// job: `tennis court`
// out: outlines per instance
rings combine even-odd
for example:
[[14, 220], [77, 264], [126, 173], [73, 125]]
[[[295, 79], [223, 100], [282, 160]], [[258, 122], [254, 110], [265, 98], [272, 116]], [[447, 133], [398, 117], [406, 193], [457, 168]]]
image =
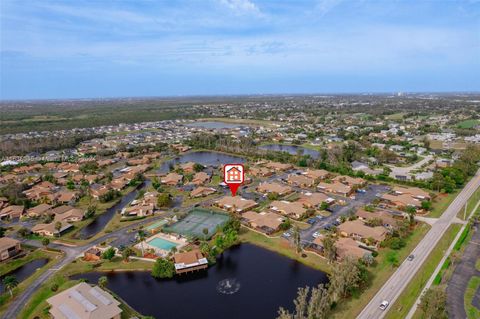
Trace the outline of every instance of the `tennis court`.
[[[225, 214], [213, 212], [213, 211], [201, 209], [193, 209], [187, 216], [181, 220], [169, 226], [164, 229], [165, 232], [171, 232], [186, 236], [201, 238], [205, 238], [209, 239], [214, 235], [218, 227], [223, 225], [229, 220], [229, 216]], [[203, 232], [204, 229], [208, 229], [208, 233], [206, 237]]]

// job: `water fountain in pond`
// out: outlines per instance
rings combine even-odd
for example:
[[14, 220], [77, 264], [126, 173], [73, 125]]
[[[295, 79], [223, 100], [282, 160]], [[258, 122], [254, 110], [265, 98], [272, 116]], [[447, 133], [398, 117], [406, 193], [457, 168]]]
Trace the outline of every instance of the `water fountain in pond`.
[[240, 288], [240, 284], [236, 279], [228, 278], [223, 280], [222, 280], [218, 283], [216, 288], [219, 293], [224, 294], [230, 295], [236, 293]]

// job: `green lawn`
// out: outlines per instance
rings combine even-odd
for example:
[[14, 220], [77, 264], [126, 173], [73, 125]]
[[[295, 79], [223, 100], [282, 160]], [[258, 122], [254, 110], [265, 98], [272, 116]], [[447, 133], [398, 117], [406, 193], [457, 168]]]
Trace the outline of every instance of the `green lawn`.
[[440, 217], [447, 208], [456, 197], [460, 191], [461, 190], [456, 190], [455, 192], [448, 194], [438, 194], [433, 203], [433, 210], [426, 216], [429, 217], [436, 218]]
[[477, 259], [476, 264], [475, 265], [476, 269], [480, 271], [480, 259]]
[[[115, 257], [112, 261], [103, 261], [96, 266], [92, 263], [78, 259], [59, 271], [41, 286], [27, 303], [17, 318], [31, 318], [36, 317], [44, 319], [51, 318], [43, 312], [48, 305], [45, 300], [58, 293], [73, 286], [79, 282], [78, 280], [70, 280], [69, 277], [75, 274], [93, 271], [132, 270], [151, 270], [154, 263], [142, 261], [132, 260], [127, 263], [123, 262], [119, 257]], [[130, 318], [133, 311], [131, 309], [124, 314], [122, 314], [122, 318]], [[57, 292], [52, 291], [51, 287], [56, 284], [58, 288]], [[123, 305], [122, 309], [128, 309], [128, 305]]]
[[462, 226], [458, 224], [452, 224], [447, 231], [442, 237], [434, 249], [429, 255], [426, 261], [416, 274], [414, 279], [409, 283], [400, 296], [392, 306], [386, 317], [389, 319], [401, 319], [405, 317], [420, 294], [427, 281], [428, 281], [441, 259]]
[[470, 129], [480, 124], [480, 120], [476, 119], [468, 119], [470, 120], [465, 120], [457, 124], [457, 127], [464, 129]]
[[479, 309], [472, 305], [472, 300], [480, 286], [480, 278], [479, 276], [475, 276], [470, 279], [470, 280], [464, 295], [464, 304], [465, 310], [467, 314], [468, 319], [476, 319], [480, 318], [480, 309]]

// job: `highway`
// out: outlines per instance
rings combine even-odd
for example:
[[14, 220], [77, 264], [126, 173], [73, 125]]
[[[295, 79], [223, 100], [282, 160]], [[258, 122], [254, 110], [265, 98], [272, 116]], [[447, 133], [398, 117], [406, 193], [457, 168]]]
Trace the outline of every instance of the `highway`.
[[[359, 315], [357, 319], [380, 319], [385, 316], [393, 304], [414, 277], [416, 273], [420, 268], [427, 258], [454, 220], [457, 214], [480, 184], [480, 169], [476, 174], [458, 195], [438, 220], [433, 224], [431, 229], [412, 252], [415, 257], [412, 261], [405, 260], [371, 300]], [[387, 300], [391, 305], [383, 312], [379, 307], [383, 300]]]

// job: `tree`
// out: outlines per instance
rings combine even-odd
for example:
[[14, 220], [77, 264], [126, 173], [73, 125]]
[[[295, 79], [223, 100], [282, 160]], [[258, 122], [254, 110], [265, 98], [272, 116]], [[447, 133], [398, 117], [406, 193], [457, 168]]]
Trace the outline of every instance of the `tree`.
[[102, 258], [108, 260], [112, 260], [115, 255], [115, 249], [112, 247], [110, 247], [104, 251], [102, 255]]
[[422, 209], [427, 210], [427, 211], [432, 209], [432, 205], [431, 201], [422, 201], [421, 204]]
[[137, 234], [138, 236], [138, 240], [139, 238], [141, 248], [142, 256], [142, 258], [145, 254], [144, 253], [144, 246], [143, 244], [146, 237], [146, 234], [144, 230], [142, 229], [140, 229]]
[[45, 248], [49, 245], [50, 241], [50, 239], [48, 238], [43, 238], [42, 240], [42, 244]]
[[105, 288], [107, 286], [108, 282], [108, 278], [105, 276], [101, 276], [98, 280], [98, 284], [101, 288]]
[[203, 232], [205, 238], [207, 238], [207, 236], [209, 232], [208, 228], [204, 227], [206, 228], [203, 228], [202, 232]]
[[332, 301], [337, 301], [341, 298], [346, 298], [348, 294], [356, 289], [361, 286], [362, 280], [362, 276], [361, 269], [357, 261], [350, 257], [346, 257], [337, 267], [334, 267], [332, 273], [329, 275], [330, 283], [329, 289], [331, 294]]
[[278, 193], [274, 192], [271, 192], [267, 194], [267, 196], [268, 200], [274, 201], [272, 200], [277, 200], [279, 197]]
[[395, 251], [391, 251], [387, 253], [386, 258], [387, 262], [393, 267], [397, 267], [399, 264], [398, 255]]
[[324, 255], [330, 263], [336, 260], [337, 248], [336, 250], [335, 242], [334, 238], [331, 236], [326, 236], [323, 240], [322, 242], [323, 246], [323, 253]]
[[2, 282], [5, 288], [6, 289], [10, 292], [10, 296], [13, 297], [13, 289], [19, 285], [18, 281], [16, 277], [12, 275], [6, 275], [2, 281]]
[[412, 206], [407, 206], [406, 211], [407, 215], [408, 214], [410, 225], [414, 225], [415, 223], [416, 207]]
[[85, 218], [89, 218], [93, 217], [95, 213], [97, 208], [96, 205], [90, 205], [90, 207], [89, 205], [85, 214]]
[[57, 236], [59, 237], [60, 235], [60, 231], [62, 228], [62, 223], [59, 221], [55, 222], [55, 223], [54, 227], [57, 232]]
[[444, 319], [448, 318], [446, 311], [446, 294], [444, 290], [439, 287], [429, 289], [422, 295], [420, 305], [419, 303], [419, 308], [423, 314], [423, 318], [430, 319]]
[[287, 310], [281, 307], [279, 310], [277, 319], [327, 319], [330, 309], [330, 299], [328, 291], [322, 283], [316, 287], [312, 288], [310, 293], [310, 287], [299, 288], [295, 300], [293, 301], [295, 305], [295, 311], [291, 313]]
[[297, 253], [300, 253], [302, 250], [300, 232], [299, 227], [295, 225], [293, 228], [293, 232], [292, 235], [294, 243]]
[[170, 194], [166, 193], [162, 193], [158, 195], [157, 199], [157, 203], [158, 207], [165, 208], [170, 207], [172, 204], [172, 198]]
[[163, 258], [158, 258], [155, 263], [152, 269], [151, 275], [155, 278], [159, 279], [166, 278], [171, 278], [174, 276], [175, 272], [175, 268], [174, 264], [171, 260]]
[[132, 254], [133, 256], [133, 250], [131, 248], [127, 247], [124, 249], [123, 249], [122, 253], [122, 257], [124, 262], [128, 262], [129, 260], [129, 258]]
[[195, 172], [199, 172], [203, 170], [204, 168], [204, 166], [198, 163], [195, 163], [193, 166], [193, 168]]
[[3, 227], [0, 227], [0, 239], [2, 236], [3, 238], [7, 229]]

